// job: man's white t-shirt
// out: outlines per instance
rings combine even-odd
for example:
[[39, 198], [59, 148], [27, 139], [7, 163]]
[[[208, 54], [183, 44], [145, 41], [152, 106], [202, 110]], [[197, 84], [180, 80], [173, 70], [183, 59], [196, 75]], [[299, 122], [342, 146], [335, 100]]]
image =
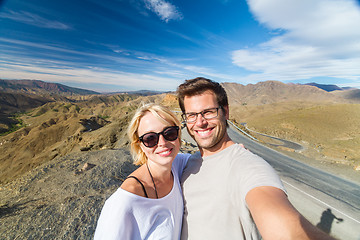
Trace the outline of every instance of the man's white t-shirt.
[[131, 240], [144, 239], [152, 239], [156, 240], [163, 239], [167, 239], [171, 240], [180, 238], [181, 227], [183, 214], [183, 201], [180, 184], [179, 180], [181, 176], [190, 154], [178, 154], [174, 160], [172, 166], [172, 171], [174, 178], [173, 188], [169, 194], [159, 199], [154, 199], [142, 197], [124, 190], [120, 188], [107, 199], [104, 205], [97, 223], [94, 239], [98, 240], [133, 239]]
[[211, 240], [228, 239], [261, 239], [258, 231], [247, 206], [245, 199], [247, 193], [252, 189], [261, 186], [272, 186], [281, 189], [285, 191], [281, 181], [275, 171], [266, 161], [237, 144], [234, 144], [220, 152], [207, 157], [201, 158], [200, 154], [194, 155], [190, 158], [187, 165], [184, 170], [181, 180], [183, 191], [185, 208], [181, 238], [182, 239], [198, 240], [203, 239]]

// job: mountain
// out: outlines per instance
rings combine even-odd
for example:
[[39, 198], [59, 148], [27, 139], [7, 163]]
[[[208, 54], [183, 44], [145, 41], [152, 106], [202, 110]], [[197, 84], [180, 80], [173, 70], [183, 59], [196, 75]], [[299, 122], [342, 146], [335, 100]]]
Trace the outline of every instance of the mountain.
[[360, 89], [356, 88], [348, 87], [340, 87], [336, 85], [327, 84], [307, 83], [308, 84], [303, 84], [305, 85], [314, 86], [323, 90], [330, 92], [336, 96], [346, 99], [351, 101], [360, 102]]
[[22, 93], [12, 93], [0, 92], [0, 113], [10, 113], [21, 112], [29, 110], [35, 108], [44, 104], [51, 101], [50, 99], [44, 97]]
[[291, 84], [287, 84], [277, 81], [267, 81], [263, 82], [260, 82], [256, 84], [252, 84], [244, 85], [236, 83], [224, 83], [220, 84], [225, 88], [229, 98], [230, 104], [257, 105], [269, 104], [273, 103], [295, 101], [324, 102], [341, 102], [346, 101], [341, 97], [333, 94], [314, 86], [304, 85]]
[[37, 94], [58, 94], [63, 96], [80, 95], [86, 95], [99, 94], [98, 92], [77, 88], [70, 87], [62, 84], [56, 83], [51, 83], [38, 80], [4, 80], [0, 79], [0, 91], [5, 92], [17, 92]]
[[328, 92], [330, 92], [338, 90], [346, 90], [350, 88], [344, 87], [346, 88], [342, 88], [336, 85], [326, 84], [320, 84], [312, 82], [313, 83], [307, 83], [302, 85], [305, 85], [314, 86], [324, 90]]
[[360, 89], [351, 89], [347, 90], [344, 90], [331, 92], [335, 95], [341, 97], [345, 99], [354, 101], [359, 103], [360, 101]]

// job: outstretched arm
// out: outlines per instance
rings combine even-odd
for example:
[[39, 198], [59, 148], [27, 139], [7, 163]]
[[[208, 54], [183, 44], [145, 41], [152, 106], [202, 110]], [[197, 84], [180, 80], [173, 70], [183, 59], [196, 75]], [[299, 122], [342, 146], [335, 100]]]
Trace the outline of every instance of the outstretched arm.
[[277, 188], [265, 186], [263, 187], [258, 187], [251, 190], [246, 197], [246, 201], [253, 218], [264, 240], [265, 239], [306, 239], [329, 240], [334, 239], [313, 225], [300, 214], [292, 205], [283, 191]]

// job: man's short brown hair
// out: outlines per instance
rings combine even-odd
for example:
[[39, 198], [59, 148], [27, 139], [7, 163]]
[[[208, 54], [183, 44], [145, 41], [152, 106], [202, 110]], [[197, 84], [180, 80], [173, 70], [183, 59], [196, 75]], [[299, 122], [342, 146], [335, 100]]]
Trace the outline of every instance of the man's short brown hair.
[[179, 103], [179, 105], [183, 113], [185, 113], [184, 100], [185, 96], [192, 96], [199, 95], [205, 92], [210, 90], [210, 91], [214, 92], [217, 100], [217, 103], [224, 109], [223, 107], [227, 107], [228, 105], [228, 100], [226, 92], [224, 88], [217, 82], [202, 77], [198, 77], [193, 79], [187, 80], [177, 88], [177, 95]]

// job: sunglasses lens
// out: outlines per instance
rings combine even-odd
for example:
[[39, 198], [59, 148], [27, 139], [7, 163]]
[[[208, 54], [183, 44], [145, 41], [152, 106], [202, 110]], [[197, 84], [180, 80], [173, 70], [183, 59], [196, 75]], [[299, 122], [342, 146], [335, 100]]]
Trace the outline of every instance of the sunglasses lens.
[[168, 128], [164, 130], [163, 135], [165, 139], [169, 141], [173, 141], [177, 139], [178, 137], [178, 128], [176, 127], [168, 127]]
[[151, 132], [145, 134], [139, 138], [142, 143], [147, 147], [151, 148], [158, 144], [159, 140], [159, 136], [160, 134], [163, 135], [164, 139], [168, 141], [173, 141], [177, 139], [178, 137], [179, 131], [179, 127], [177, 126], [172, 126], [164, 129], [162, 132], [158, 133]]
[[146, 147], [155, 147], [153, 146], [157, 145], [158, 141], [158, 135], [155, 133], [150, 133], [143, 135], [142, 140], [142, 141]]

